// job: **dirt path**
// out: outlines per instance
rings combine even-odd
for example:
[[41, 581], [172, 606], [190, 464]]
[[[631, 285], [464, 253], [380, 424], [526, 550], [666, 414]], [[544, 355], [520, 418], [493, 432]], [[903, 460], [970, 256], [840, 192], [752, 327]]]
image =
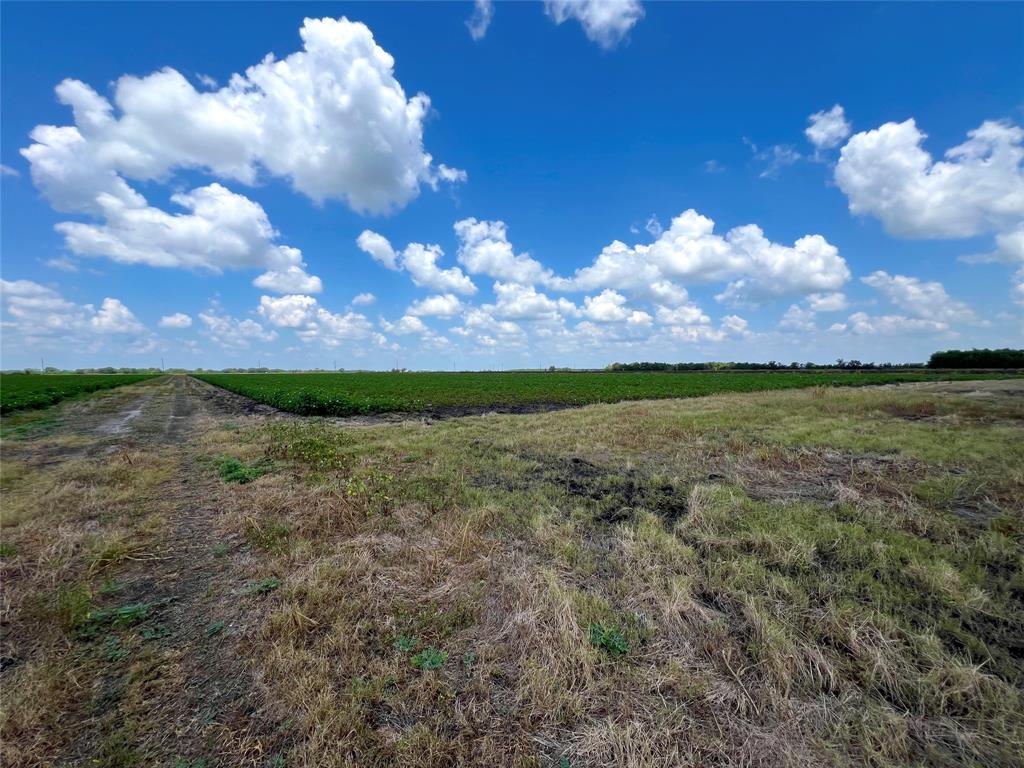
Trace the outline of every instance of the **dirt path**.
[[[4, 460], [21, 460], [45, 473], [58, 472], [70, 462], [105, 464], [163, 462], [171, 469], [149, 498], [140, 499], [139, 520], [150, 520], [159, 508], [160, 531], [131, 530], [131, 554], [109, 573], [92, 605], [93, 616], [116, 612], [111, 621], [90, 620], [76, 630], [76, 637], [62, 649], [81, 690], [77, 705], [59, 714], [66, 738], [51, 757], [57, 765], [168, 765], [201, 766], [253, 764], [270, 754], [281, 733], [275, 724], [253, 721], [261, 699], [242, 648], [264, 610], [259, 597], [251, 595], [245, 541], [216, 531], [226, 489], [205, 456], [201, 442], [204, 432], [227, 419], [272, 414], [271, 409], [185, 376], [169, 376], [54, 407], [45, 438], [4, 443]], [[1, 683], [24, 662], [35, 663], [55, 649], [34, 647], [36, 630], [18, 626], [17, 616], [11, 626], [13, 664], [0, 678]]]

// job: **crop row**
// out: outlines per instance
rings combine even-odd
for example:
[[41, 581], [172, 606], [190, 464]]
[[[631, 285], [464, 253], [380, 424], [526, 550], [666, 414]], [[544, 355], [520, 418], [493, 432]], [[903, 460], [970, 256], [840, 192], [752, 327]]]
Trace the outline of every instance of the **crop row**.
[[15, 410], [47, 407], [67, 398], [87, 393], [142, 381], [146, 379], [153, 378], [154, 374], [30, 374], [17, 373], [0, 375], [0, 413], [8, 413]]
[[692, 373], [533, 372], [421, 373], [371, 373], [199, 374], [196, 378], [295, 414], [339, 416], [389, 412], [453, 412], [495, 408], [517, 409], [549, 405], [579, 405], [627, 400], [688, 397], [731, 392], [743, 392], [819, 386], [849, 386], [901, 382], [984, 377], [961, 374], [820, 372]]

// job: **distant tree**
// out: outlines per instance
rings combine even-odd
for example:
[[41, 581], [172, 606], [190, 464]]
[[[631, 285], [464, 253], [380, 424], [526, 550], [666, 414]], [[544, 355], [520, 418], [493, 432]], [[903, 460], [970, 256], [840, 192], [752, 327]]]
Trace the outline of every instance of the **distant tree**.
[[927, 364], [929, 368], [1024, 368], [1024, 349], [1016, 349], [1004, 348], [997, 349], [948, 350], [934, 353], [930, 358]]

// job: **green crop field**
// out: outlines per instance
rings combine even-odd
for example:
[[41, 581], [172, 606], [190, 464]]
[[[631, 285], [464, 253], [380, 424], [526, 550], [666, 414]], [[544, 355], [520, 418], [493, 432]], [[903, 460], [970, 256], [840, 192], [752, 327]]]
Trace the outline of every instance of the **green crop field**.
[[985, 375], [823, 371], [801, 372], [760, 372], [734, 372], [645, 373], [583, 372], [363, 373], [256, 374], [200, 374], [199, 379], [287, 411], [305, 415], [347, 415], [392, 412], [454, 412], [484, 408], [527, 408], [547, 405], [575, 406], [601, 402], [698, 396], [722, 393], [789, 389], [816, 386], [851, 386], [900, 382], [981, 378]]
[[41, 408], [54, 404], [64, 399], [82, 394], [138, 382], [154, 377], [157, 374], [28, 374], [17, 373], [0, 375], [0, 413], [8, 413], [15, 410]]

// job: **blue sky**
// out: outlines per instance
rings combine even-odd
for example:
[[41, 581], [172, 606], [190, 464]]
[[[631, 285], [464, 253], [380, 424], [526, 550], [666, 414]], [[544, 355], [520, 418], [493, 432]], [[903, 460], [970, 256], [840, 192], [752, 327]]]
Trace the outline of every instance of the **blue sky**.
[[545, 3], [228, 3], [4, 4], [2, 38], [2, 187], [3, 367], [117, 365], [221, 366], [475, 368], [560, 365], [600, 366], [616, 360], [923, 360], [936, 348], [1015, 345], [1024, 341], [1024, 10], [1021, 4], [681, 4], [578, 1]]

